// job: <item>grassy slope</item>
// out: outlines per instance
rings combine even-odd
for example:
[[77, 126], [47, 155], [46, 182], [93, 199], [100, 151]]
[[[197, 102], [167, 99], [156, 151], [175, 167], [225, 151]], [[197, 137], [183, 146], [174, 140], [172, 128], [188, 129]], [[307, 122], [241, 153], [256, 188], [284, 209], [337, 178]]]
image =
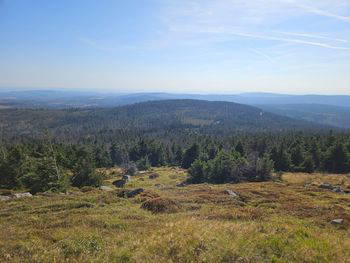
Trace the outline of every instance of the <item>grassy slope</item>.
[[[175, 185], [186, 177], [186, 173], [180, 169], [160, 168], [156, 171], [162, 176], [153, 180], [148, 179], [147, 175], [136, 176], [127, 188], [144, 187], [147, 191], [147, 195], [126, 199], [117, 197], [115, 192], [104, 192], [97, 190], [84, 193], [76, 190], [68, 195], [39, 196], [32, 198], [0, 203], [0, 262], [23, 262], [153, 262], [272, 262], [350, 262], [350, 195], [343, 195], [320, 189], [315, 185], [325, 181], [342, 184], [346, 188], [350, 188], [350, 176], [335, 176], [292, 174], [285, 174], [282, 183], [273, 182], [261, 183], [246, 183], [234, 185], [196, 185], [180, 188]], [[140, 208], [141, 203], [150, 196], [158, 196], [174, 199], [181, 203], [182, 209], [176, 213], [153, 214]], [[242, 200], [234, 200], [222, 192], [227, 188], [238, 192], [242, 196]], [[344, 226], [330, 225], [329, 221], [336, 218], [345, 218]], [[303, 187], [306, 181], [312, 184], [307, 188]], [[111, 180], [105, 183], [110, 184]]]

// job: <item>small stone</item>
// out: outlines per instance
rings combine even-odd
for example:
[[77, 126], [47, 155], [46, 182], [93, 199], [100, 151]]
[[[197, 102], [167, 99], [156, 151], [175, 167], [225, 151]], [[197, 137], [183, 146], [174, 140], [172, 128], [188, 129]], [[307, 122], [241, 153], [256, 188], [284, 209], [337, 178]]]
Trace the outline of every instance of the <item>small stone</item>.
[[231, 190], [225, 190], [225, 193], [231, 196], [232, 197], [238, 197], [239, 195], [235, 192]]
[[129, 181], [131, 181], [131, 176], [129, 175], [124, 175], [122, 178], [122, 180]]
[[338, 186], [334, 188], [333, 189], [332, 191], [337, 193], [341, 193], [344, 191], [341, 189], [342, 188]]
[[31, 193], [27, 192], [23, 193], [15, 193], [14, 196], [15, 198], [19, 198], [32, 197], [33, 195]]
[[159, 174], [155, 173], [154, 173], [150, 175], [149, 174], [149, 179], [155, 179], [159, 177]]
[[186, 182], [182, 182], [180, 183], [179, 183], [175, 186], [180, 187], [184, 187], [188, 184]]
[[318, 187], [324, 189], [333, 190], [334, 188], [335, 187], [331, 184], [327, 183], [323, 183]]
[[106, 186], [102, 186], [101, 185], [100, 190], [107, 191], [112, 191], [114, 190], [110, 187]]
[[11, 197], [7, 196], [1, 196], [0, 194], [0, 201], [7, 201], [11, 200]]
[[331, 221], [331, 224], [338, 225], [339, 225], [343, 224], [344, 220], [345, 219], [335, 219]]

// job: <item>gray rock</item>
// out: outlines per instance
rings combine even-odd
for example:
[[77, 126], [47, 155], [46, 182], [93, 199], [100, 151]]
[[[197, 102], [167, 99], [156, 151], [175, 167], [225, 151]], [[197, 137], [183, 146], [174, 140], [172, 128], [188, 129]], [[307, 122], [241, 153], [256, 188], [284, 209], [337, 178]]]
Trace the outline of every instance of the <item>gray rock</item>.
[[239, 195], [235, 192], [231, 190], [225, 190], [225, 193], [231, 196], [232, 197], [239, 197]]
[[343, 193], [343, 189], [342, 191], [341, 187], [337, 186], [338, 187], [334, 187], [332, 191], [338, 193]]
[[334, 188], [334, 186], [332, 184], [328, 183], [323, 183], [318, 187], [324, 189], [333, 190]]
[[132, 198], [141, 193], [145, 191], [144, 190], [143, 188], [137, 188], [139, 189], [132, 190], [125, 193], [125, 196], [128, 198]]
[[102, 186], [101, 185], [100, 190], [107, 191], [112, 191], [114, 190], [110, 187], [106, 186]]
[[27, 192], [23, 193], [15, 193], [14, 196], [16, 198], [21, 198], [32, 197], [33, 195], [31, 193]]
[[155, 179], [159, 177], [159, 174], [155, 173], [154, 173], [150, 175], [149, 174], [149, 179]]
[[188, 184], [186, 182], [182, 182], [180, 183], [179, 183], [175, 186], [180, 187], [184, 187]]
[[0, 201], [8, 201], [12, 199], [11, 197], [7, 196], [1, 196], [0, 194]]
[[124, 175], [122, 178], [122, 180], [129, 181], [131, 181], [131, 176], [129, 175]]
[[113, 182], [113, 185], [119, 188], [123, 188], [125, 186], [126, 182], [125, 180], [117, 180]]
[[342, 225], [344, 221], [344, 219], [335, 219], [331, 221], [331, 224], [338, 225]]

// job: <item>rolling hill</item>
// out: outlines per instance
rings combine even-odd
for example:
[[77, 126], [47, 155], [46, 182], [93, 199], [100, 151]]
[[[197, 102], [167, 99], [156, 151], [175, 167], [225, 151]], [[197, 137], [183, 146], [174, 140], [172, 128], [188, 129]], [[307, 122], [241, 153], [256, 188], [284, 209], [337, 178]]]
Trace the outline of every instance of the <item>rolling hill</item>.
[[300, 119], [314, 122], [327, 125], [350, 129], [350, 107], [343, 107], [330, 105], [314, 104], [277, 104], [275, 105], [258, 105], [258, 107], [270, 112], [296, 119]]
[[189, 131], [203, 134], [226, 135], [235, 132], [250, 132], [319, 129], [328, 128], [310, 122], [297, 120], [264, 111], [255, 107], [229, 102], [193, 100], [165, 100], [145, 102], [112, 108], [70, 109], [1, 109], [0, 119], [3, 138], [38, 137], [47, 128], [56, 138], [86, 138], [100, 134], [123, 132], [139, 134], [157, 134], [167, 132], [174, 133], [178, 131]]

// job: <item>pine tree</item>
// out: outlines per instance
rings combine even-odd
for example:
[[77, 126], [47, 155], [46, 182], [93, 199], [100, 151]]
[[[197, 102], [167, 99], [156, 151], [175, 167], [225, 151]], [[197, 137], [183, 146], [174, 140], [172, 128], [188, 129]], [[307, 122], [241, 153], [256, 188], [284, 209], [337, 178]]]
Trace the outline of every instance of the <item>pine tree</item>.
[[292, 149], [291, 154], [291, 160], [294, 167], [300, 167], [304, 159], [304, 154], [300, 146], [301, 145], [297, 145], [296, 147]]
[[195, 142], [191, 147], [186, 150], [183, 156], [182, 164], [182, 168], [188, 169], [192, 164], [199, 156], [199, 147]]
[[330, 148], [326, 155], [325, 160], [325, 169], [330, 172], [339, 173], [345, 173], [349, 171], [349, 157], [347, 152], [343, 144], [338, 143], [334, 146]]
[[309, 173], [313, 173], [315, 170], [315, 164], [313, 159], [311, 155], [307, 156], [301, 166], [302, 166], [302, 170], [305, 172]]
[[235, 148], [235, 151], [239, 153], [240, 153], [241, 156], [244, 156], [245, 153], [243, 145], [241, 142], [238, 142], [238, 143]]

